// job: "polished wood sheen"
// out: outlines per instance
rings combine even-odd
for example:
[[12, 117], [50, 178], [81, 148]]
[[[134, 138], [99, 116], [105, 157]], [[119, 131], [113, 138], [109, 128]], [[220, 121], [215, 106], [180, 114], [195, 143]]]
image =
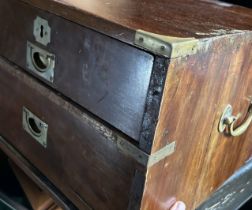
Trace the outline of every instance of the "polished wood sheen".
[[[0, 1], [0, 25], [1, 27], [0, 40], [5, 40], [0, 46], [1, 55], [30, 72], [26, 62], [27, 44], [28, 41], [46, 50], [51, 53], [55, 54], [56, 60], [53, 83], [48, 82], [48, 84], [102, 119], [128, 135], [135, 140], [139, 139], [145, 107], [146, 99], [154, 60], [153, 56], [145, 52], [103, 35], [89, 29], [85, 28], [44, 11], [35, 8], [16, 0], [11, 0], [7, 1]], [[34, 21], [38, 16], [47, 20], [51, 28], [51, 42], [46, 47], [36, 43], [33, 33]]]
[[[127, 209], [130, 197], [131, 186], [134, 180], [135, 170], [141, 168], [135, 161], [118, 149], [116, 142], [117, 134], [105, 127], [100, 123], [91, 118], [86, 114], [41, 85], [34, 80], [1, 59], [0, 62], [0, 125], [0, 133], [34, 165], [52, 182], [71, 199], [78, 208], [83, 209], [87, 209], [87, 205], [95, 209]], [[46, 149], [37, 142], [23, 129], [22, 122], [22, 112], [23, 106], [27, 108], [48, 124], [48, 141]]]
[[245, 32], [237, 35], [232, 35], [220, 38], [214, 38], [209, 40], [207, 51], [203, 50], [194, 55], [188, 57], [173, 59], [170, 64], [160, 111], [159, 120], [156, 130], [152, 152], [155, 152], [171, 141], [175, 140], [177, 144], [176, 152], [172, 155], [159, 163], [148, 170], [147, 178], [142, 206], [143, 210], [155, 209], [166, 210], [161, 206], [165, 201], [174, 196], [183, 201], [187, 204], [188, 209], [194, 209], [203, 201], [231, 175], [236, 170], [248, 160], [252, 154], [251, 146], [252, 144], [252, 127], [244, 134], [239, 137], [230, 137], [218, 132], [218, 125], [223, 111], [228, 103], [233, 106], [235, 114], [242, 113], [241, 121], [245, 118], [252, 98], [252, 32]]
[[252, 17], [250, 9], [215, 0], [171, 0], [167, 1], [163, 0], [110, 0], [108, 1], [94, 0], [21, 0], [40, 8], [44, 9], [85, 26], [92, 28], [120, 40], [130, 43], [134, 43], [135, 31], [139, 29], [159, 34], [178, 37], [191, 37], [204, 38], [219, 35], [225, 31], [230, 31], [234, 29], [245, 30], [252, 26]]
[[[0, 62], [0, 135], [54, 183], [64, 195], [80, 209], [91, 208], [98, 210], [167, 210], [165, 203], [174, 197], [185, 202], [188, 210], [193, 210], [205, 200], [252, 156], [252, 126], [242, 136], [232, 137], [219, 132], [218, 127], [221, 116], [226, 106], [231, 103], [235, 115], [241, 114], [238, 125], [245, 120], [252, 97], [252, 9], [214, 0], [107, 0], [11, 0], [0, 2], [2, 12], [0, 42], [0, 55], [4, 57]], [[56, 70], [55, 85], [49, 84], [26, 69], [24, 50], [27, 39], [37, 44], [32, 35], [32, 20], [37, 14], [50, 20], [53, 27], [62, 33], [63, 37], [57, 35], [51, 45], [42, 47], [61, 56]], [[21, 110], [24, 105], [51, 125], [49, 131], [49, 146], [46, 150], [23, 131], [21, 123]], [[86, 57], [88, 64], [95, 64], [88, 72], [93, 76], [87, 82], [93, 81], [89, 87], [84, 86], [81, 78], [83, 72], [79, 68]], [[139, 29], [151, 37], [151, 47], [139, 45], [134, 38], [139, 34]], [[87, 51], [84, 57], [79, 57], [76, 51], [83, 42], [83, 34], [90, 42], [92, 47], [81, 48]], [[171, 52], [167, 54], [153, 50], [156, 42], [161, 40]], [[110, 97], [101, 98], [103, 103], [97, 103], [107, 84], [109, 87]], [[122, 138], [129, 147], [122, 151], [117, 143], [118, 138]], [[177, 143], [174, 151], [164, 150], [173, 142]], [[137, 161], [143, 154], [147, 161], [140, 166]], [[154, 164], [150, 164], [156, 157], [160, 158]], [[138, 150], [131, 151], [132, 146]]]

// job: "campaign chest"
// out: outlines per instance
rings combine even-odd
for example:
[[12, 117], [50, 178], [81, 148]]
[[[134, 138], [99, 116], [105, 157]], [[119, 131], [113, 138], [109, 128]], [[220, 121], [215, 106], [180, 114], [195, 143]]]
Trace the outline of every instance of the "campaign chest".
[[109, 1], [89, 0], [84, 1], [52, 0], [0, 0], [0, 124], [1, 148], [12, 156], [23, 167], [28, 164], [57, 189], [70, 205], [63, 208], [70, 209], [121, 210], [125, 209], [162, 210], [166, 201], [173, 197], [184, 201], [189, 209], [194, 209], [222, 184], [231, 175], [249, 159], [252, 153], [251, 146], [252, 122], [252, 11], [245, 8], [215, 1], [185, 1], [113, 0]]

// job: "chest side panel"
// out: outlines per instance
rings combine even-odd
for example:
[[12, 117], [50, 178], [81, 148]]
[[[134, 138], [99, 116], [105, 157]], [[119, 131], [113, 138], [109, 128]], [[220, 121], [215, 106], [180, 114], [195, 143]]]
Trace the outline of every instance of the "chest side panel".
[[142, 209], [164, 209], [164, 203], [174, 196], [186, 202], [188, 209], [193, 209], [197, 206], [213, 192], [218, 187], [237, 169], [251, 156], [251, 135], [252, 131], [251, 127], [242, 135], [238, 137], [230, 137], [218, 132], [218, 127], [221, 116], [228, 103], [232, 105], [234, 114], [241, 114], [240, 123], [246, 118], [252, 94], [252, 53], [251, 32], [245, 32], [240, 34], [224, 36], [220, 38], [213, 38], [204, 42], [204, 47], [200, 48], [196, 54], [181, 58], [172, 59], [170, 64], [154, 142], [153, 149], [153, 153], [173, 141], [176, 141], [176, 150], [173, 154], [149, 169], [145, 189], [144, 198], [142, 204]]

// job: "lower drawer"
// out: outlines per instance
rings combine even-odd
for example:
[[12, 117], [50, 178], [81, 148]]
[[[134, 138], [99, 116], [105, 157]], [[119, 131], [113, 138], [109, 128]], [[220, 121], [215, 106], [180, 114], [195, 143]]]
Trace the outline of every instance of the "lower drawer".
[[[82, 210], [87, 203], [92, 209], [114, 209], [119, 210], [127, 209], [136, 168], [140, 167], [135, 159], [127, 155], [118, 145], [118, 135], [108, 128], [48, 89], [12, 65], [0, 59], [0, 135], [4, 136], [26, 158], [34, 165], [68, 197]], [[24, 116], [26, 116], [28, 127], [24, 126]], [[24, 114], [30, 111], [30, 116]], [[30, 128], [30, 133], [24, 130]], [[46, 138], [42, 139], [44, 135]]]

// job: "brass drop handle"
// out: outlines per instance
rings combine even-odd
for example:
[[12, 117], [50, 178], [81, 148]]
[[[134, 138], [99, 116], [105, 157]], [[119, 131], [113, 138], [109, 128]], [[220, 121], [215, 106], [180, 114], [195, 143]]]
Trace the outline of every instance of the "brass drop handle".
[[233, 110], [231, 105], [228, 105], [225, 109], [221, 117], [219, 124], [219, 132], [228, 134], [229, 135], [234, 137], [242, 135], [248, 128], [252, 122], [252, 102], [249, 107], [247, 115], [245, 121], [240, 125], [236, 127], [235, 126], [235, 125], [240, 117], [240, 115], [239, 113], [236, 117], [232, 114]]

